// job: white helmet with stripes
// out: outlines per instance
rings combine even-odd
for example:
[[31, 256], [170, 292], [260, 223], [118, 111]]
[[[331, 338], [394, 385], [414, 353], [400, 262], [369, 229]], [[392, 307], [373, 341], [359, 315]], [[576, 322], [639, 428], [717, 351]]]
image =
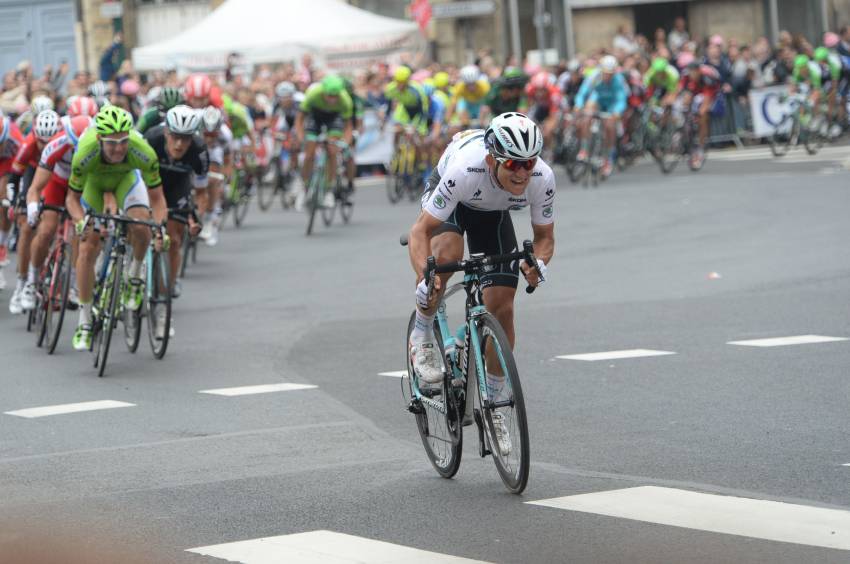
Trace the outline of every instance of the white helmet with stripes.
[[46, 110], [42, 110], [37, 116], [33, 128], [36, 137], [40, 140], [46, 142], [58, 132], [60, 128], [60, 116], [53, 110], [48, 109]]
[[198, 131], [201, 122], [201, 118], [196, 110], [184, 104], [180, 104], [168, 110], [166, 114], [165, 121], [166, 127], [171, 133], [179, 135], [192, 135]]
[[491, 122], [485, 133], [484, 141], [486, 146], [492, 155], [496, 157], [520, 160], [529, 160], [537, 157], [541, 154], [543, 146], [543, 136], [537, 125], [526, 115], [516, 112], [508, 112], [495, 117]]

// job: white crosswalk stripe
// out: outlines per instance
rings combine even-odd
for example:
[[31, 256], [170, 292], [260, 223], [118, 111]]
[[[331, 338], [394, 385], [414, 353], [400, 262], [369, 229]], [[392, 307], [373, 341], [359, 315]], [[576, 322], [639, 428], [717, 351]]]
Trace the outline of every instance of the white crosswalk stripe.
[[393, 564], [397, 563], [414, 564], [480, 564], [484, 561], [462, 558], [330, 531], [321, 530], [309, 532], [256, 539], [188, 549], [188, 552], [246, 564], [361, 564], [367, 562], [374, 564]]
[[5, 414], [27, 418], [36, 418], [55, 415], [59, 415], [92, 411], [135, 406], [135, 404], [111, 400], [99, 400], [94, 401], [66, 404], [29, 408], [5, 412]]
[[611, 360], [672, 355], [676, 354], [675, 352], [667, 351], [644, 349], [631, 349], [627, 350], [622, 350], [602, 352], [564, 355], [557, 356], [558, 359], [572, 360], [591, 361]]
[[685, 490], [652, 486], [638, 487], [555, 498], [526, 503], [565, 510], [583, 512], [698, 530], [790, 543], [844, 550], [850, 550], [850, 511], [738, 497], [702, 493]]
[[815, 335], [801, 335], [795, 336], [770, 338], [747, 340], [731, 341], [726, 344], [732, 345], [759, 347], [773, 347], [795, 345], [847, 341], [849, 338]]
[[287, 383], [277, 383], [275, 384], [268, 384], [216, 389], [204, 390], [199, 391], [199, 393], [224, 396], [236, 396], [260, 394], [265, 393], [291, 391], [311, 389], [318, 388], [314, 385]]

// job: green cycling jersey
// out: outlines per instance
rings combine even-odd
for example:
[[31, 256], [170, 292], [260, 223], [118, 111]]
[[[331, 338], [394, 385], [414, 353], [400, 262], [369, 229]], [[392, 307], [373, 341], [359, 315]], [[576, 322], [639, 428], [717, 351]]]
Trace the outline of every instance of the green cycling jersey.
[[657, 71], [651, 67], [644, 76], [644, 83], [646, 87], [653, 86], [657, 88], [664, 88], [668, 93], [675, 92], [677, 89], [680, 76], [678, 71], [670, 64], [662, 71]]
[[150, 188], [158, 188], [162, 184], [159, 168], [159, 161], [154, 150], [136, 129], [129, 132], [129, 147], [125, 159], [118, 163], [108, 163], [104, 160], [101, 150], [101, 146], [95, 127], [87, 130], [80, 139], [72, 160], [71, 173], [68, 183], [70, 189], [76, 192], [82, 192], [82, 199], [99, 213], [103, 209], [103, 193], [114, 192], [121, 207], [126, 195], [137, 183], [137, 171], [145, 185]]
[[299, 107], [300, 111], [308, 114], [314, 112], [329, 114], [337, 114], [344, 119], [348, 119], [352, 117], [353, 110], [353, 102], [347, 91], [342, 90], [333, 103], [329, 103], [324, 94], [324, 90], [321, 83], [313, 83], [307, 90]]
[[[797, 66], [793, 69], [792, 78], [793, 84], [798, 85], [809, 83], [813, 89], [820, 89], [822, 85], [820, 67], [817, 63], [810, 61], [804, 66]], [[803, 76], [803, 72], [804, 67], [808, 71], [806, 76]]]
[[227, 117], [229, 126], [233, 135], [234, 139], [239, 139], [249, 134], [253, 129], [253, 121], [246, 107], [232, 99], [229, 95], [225, 94], [222, 97], [222, 108]]
[[405, 88], [401, 89], [396, 81], [391, 81], [385, 88], [384, 93], [387, 99], [394, 101], [403, 106], [408, 115], [412, 118], [418, 115], [427, 115], [429, 108], [429, 98], [421, 84], [413, 81], [408, 82]]
[[163, 117], [164, 113], [160, 111], [158, 107], [153, 107], [145, 112], [139, 119], [136, 125], [136, 128], [141, 134], [148, 130], [163, 122]]

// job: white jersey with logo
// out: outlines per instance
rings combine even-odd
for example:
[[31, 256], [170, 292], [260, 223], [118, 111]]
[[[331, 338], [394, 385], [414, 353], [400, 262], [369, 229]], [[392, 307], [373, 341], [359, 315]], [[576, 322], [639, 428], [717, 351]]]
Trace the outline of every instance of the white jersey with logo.
[[532, 224], [546, 225], [554, 222], [555, 178], [553, 171], [543, 160], [538, 158], [525, 192], [517, 197], [499, 186], [484, 160], [488, 152], [484, 144], [484, 130], [469, 130], [456, 135], [441, 157], [437, 169], [440, 180], [436, 187], [432, 187], [423, 197], [423, 209], [436, 218], [446, 222], [459, 203], [477, 211], [494, 211], [517, 210], [530, 207]]

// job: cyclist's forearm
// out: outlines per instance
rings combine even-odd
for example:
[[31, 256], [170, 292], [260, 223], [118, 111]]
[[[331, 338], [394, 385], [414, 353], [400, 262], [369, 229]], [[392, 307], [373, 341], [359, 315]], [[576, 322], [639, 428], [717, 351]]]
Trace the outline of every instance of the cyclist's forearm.
[[42, 167], [38, 167], [32, 181], [27, 193], [27, 203], [38, 203], [40, 198], [41, 192], [46, 185], [52, 175], [52, 171], [49, 170]]
[[81, 202], [81, 192], [78, 192], [69, 188], [66, 197], [66, 207], [69, 214], [74, 222], [77, 222], [84, 218], [85, 213], [80, 202]]
[[409, 257], [418, 282], [424, 277], [424, 269], [427, 259], [431, 255], [430, 234], [424, 221], [424, 216], [426, 212], [423, 211], [417, 221], [411, 229], [408, 238]]
[[535, 257], [542, 260], [548, 265], [554, 254], [554, 224], [548, 225], [532, 225], [534, 235], [533, 244]]
[[167, 220], [167, 213], [168, 213], [166, 201], [163, 192], [162, 185], [149, 188], [149, 197], [154, 220], [156, 223], [161, 224]]

